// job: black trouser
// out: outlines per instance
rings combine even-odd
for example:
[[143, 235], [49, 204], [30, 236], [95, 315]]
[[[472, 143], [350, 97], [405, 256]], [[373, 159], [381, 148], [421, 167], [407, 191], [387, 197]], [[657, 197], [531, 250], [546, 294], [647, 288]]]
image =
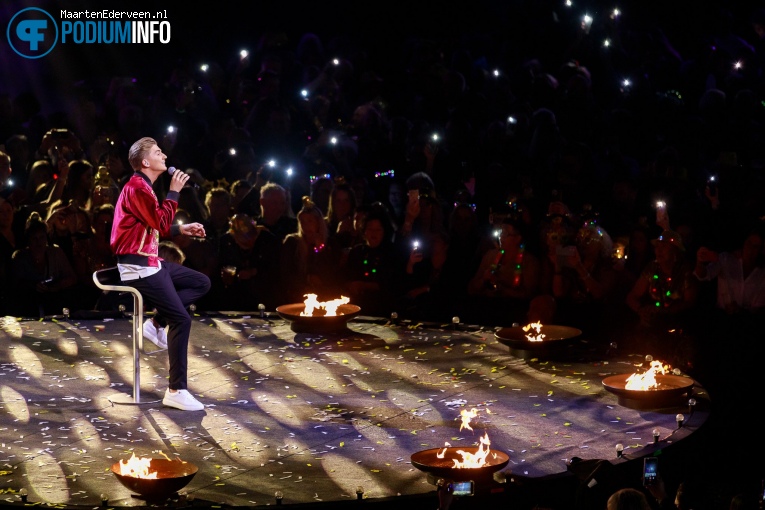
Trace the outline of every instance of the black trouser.
[[210, 279], [205, 275], [182, 265], [162, 260], [162, 269], [149, 277], [122, 282], [139, 290], [145, 302], [157, 310], [157, 322], [168, 327], [169, 389], [187, 389], [187, 359], [188, 345], [192, 321], [189, 313], [186, 308], [207, 293], [210, 288]]

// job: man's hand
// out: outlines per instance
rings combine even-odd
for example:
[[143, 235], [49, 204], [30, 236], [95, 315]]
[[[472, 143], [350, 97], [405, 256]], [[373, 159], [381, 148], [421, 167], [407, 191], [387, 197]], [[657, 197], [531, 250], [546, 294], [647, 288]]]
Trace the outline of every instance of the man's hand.
[[190, 176], [182, 171], [176, 169], [172, 174], [169, 188], [171, 192], [172, 191], [180, 192], [183, 187], [188, 180]]
[[[180, 226], [180, 230], [182, 234], [190, 236], [201, 237], [205, 237], [206, 235], [205, 230], [203, 225], [197, 222], [193, 222], [195, 223], [184, 224]], [[173, 177], [175, 180], [175, 175], [179, 172], [176, 172]], [[185, 176], [188, 178], [188, 175]]]

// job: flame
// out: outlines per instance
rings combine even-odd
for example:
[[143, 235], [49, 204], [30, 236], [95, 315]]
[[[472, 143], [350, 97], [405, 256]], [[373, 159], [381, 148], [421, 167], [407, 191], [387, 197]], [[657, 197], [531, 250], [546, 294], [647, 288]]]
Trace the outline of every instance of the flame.
[[149, 471], [152, 458], [137, 458], [134, 452], [129, 460], [120, 460], [119, 464], [120, 470], [120, 475], [146, 479], [156, 479], [158, 474], [156, 471], [152, 472]]
[[[463, 457], [461, 461], [457, 459], [452, 459], [454, 463], [453, 468], [478, 468], [486, 465], [486, 459], [490, 451], [490, 441], [487, 432], [480, 440], [480, 444], [477, 450], [473, 453], [462, 450], [457, 450], [456, 453]], [[460, 430], [466, 428], [472, 431], [473, 429], [470, 425], [471, 419], [476, 417], [479, 409], [473, 408], [469, 410], [460, 410], [461, 420]], [[448, 448], [443, 448], [445, 449], [436, 457], [443, 459]]]
[[316, 294], [306, 294], [304, 303], [305, 307], [304, 311], [300, 313], [300, 316], [313, 316], [316, 309], [324, 309], [325, 313], [324, 316], [337, 316], [337, 308], [342, 305], [349, 303], [350, 298], [343, 296], [341, 298], [323, 302], [318, 302]]
[[543, 341], [543, 340], [546, 335], [540, 333], [542, 327], [542, 323], [538, 322], [528, 324], [528, 325], [522, 327], [523, 331], [527, 332], [532, 329], [536, 330], [537, 335], [527, 334], [526, 337], [530, 342], [539, 342]]
[[627, 378], [625, 385], [625, 389], [634, 390], [647, 390], [657, 388], [659, 384], [656, 379], [656, 374], [665, 374], [669, 367], [657, 360], [651, 362], [650, 368], [645, 373], [641, 374], [634, 373]]
[[473, 431], [469, 424], [471, 419], [476, 417], [478, 412], [477, 408], [473, 408], [469, 411], [462, 409], [460, 413], [461, 417], [460, 432], [464, 428]]
[[487, 433], [482, 437], [480, 439], [480, 445], [474, 454], [463, 450], [458, 450], [457, 453], [461, 455], [463, 460], [461, 462], [457, 459], [452, 459], [454, 463], [454, 468], [478, 468], [484, 466], [486, 463], [486, 459], [490, 451], [489, 444], [490, 446], [490, 441]]

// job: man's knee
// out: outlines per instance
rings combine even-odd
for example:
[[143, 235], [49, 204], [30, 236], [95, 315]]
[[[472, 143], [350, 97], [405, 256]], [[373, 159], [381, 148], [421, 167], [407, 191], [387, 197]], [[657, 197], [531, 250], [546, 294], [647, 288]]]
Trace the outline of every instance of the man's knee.
[[210, 278], [206, 275], [200, 273], [201, 277], [200, 288], [204, 295], [205, 294], [211, 289], [211, 282]]

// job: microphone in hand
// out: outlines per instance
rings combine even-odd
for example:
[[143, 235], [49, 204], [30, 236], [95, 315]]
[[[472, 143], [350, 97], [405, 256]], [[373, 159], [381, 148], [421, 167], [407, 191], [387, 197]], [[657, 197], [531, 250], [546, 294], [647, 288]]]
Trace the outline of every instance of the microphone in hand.
[[[199, 189], [199, 185], [195, 182], [190, 179], [187, 182], [188, 185], [196, 189]], [[171, 177], [172, 176], [176, 170], [176, 168], [172, 166], [171, 166], [169, 167], [168, 168], [168, 173]]]

